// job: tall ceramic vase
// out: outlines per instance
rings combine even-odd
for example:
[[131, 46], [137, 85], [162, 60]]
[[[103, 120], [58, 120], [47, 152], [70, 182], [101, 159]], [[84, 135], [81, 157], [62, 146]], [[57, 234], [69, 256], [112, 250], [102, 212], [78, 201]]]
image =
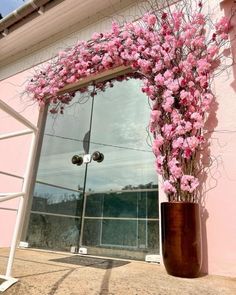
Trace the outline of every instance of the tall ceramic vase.
[[199, 205], [195, 203], [181, 202], [165, 202], [161, 204], [162, 248], [164, 264], [168, 274], [180, 277], [193, 278], [199, 276], [202, 258], [201, 249], [201, 235], [200, 212]]

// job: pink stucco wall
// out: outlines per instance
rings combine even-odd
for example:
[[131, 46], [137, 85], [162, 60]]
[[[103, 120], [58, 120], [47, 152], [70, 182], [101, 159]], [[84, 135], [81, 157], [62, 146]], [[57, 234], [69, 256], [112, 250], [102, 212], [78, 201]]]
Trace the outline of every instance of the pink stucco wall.
[[[206, 217], [205, 264], [209, 272], [223, 275], [236, 276], [236, 205], [236, 195], [235, 191], [236, 179], [236, 88], [236, 69], [235, 65], [214, 80], [213, 89], [216, 95], [216, 101], [212, 108], [212, 114], [208, 124], [209, 131], [213, 131], [209, 140], [210, 146], [210, 151], [212, 162], [208, 169], [206, 184], [206, 192], [204, 197], [207, 219]], [[235, 40], [236, 24], [235, 16], [232, 20], [233, 29], [231, 35], [231, 52], [225, 52], [226, 55], [236, 56], [236, 44]], [[223, 1], [220, 6], [222, 14], [230, 16], [233, 3], [233, 1]]]
[[[208, 123], [209, 139], [210, 144], [209, 149], [206, 153], [206, 157], [210, 156], [212, 160], [209, 166], [206, 170], [206, 179], [203, 186], [202, 195], [203, 214], [202, 217], [203, 245], [203, 271], [212, 274], [231, 276], [236, 276], [236, 192], [235, 188], [236, 184], [236, 69], [231, 68], [228, 72], [215, 79], [213, 85], [213, 89], [216, 95], [216, 101], [212, 106], [212, 114]], [[0, 98], [8, 103], [34, 123], [37, 123], [39, 110], [37, 105], [33, 105], [28, 101], [21, 98], [21, 91], [24, 81], [31, 72], [24, 72], [0, 82]], [[0, 143], [0, 170], [21, 175], [23, 175], [29, 146], [29, 136], [25, 136], [17, 139], [10, 139]], [[9, 245], [14, 224], [15, 212], [0, 209], [0, 246], [7, 246]], [[9, 191], [14, 192], [21, 189], [21, 181], [16, 179], [0, 175], [0, 191], [3, 192]], [[17, 123], [6, 115], [0, 112], [0, 133], [11, 131], [21, 127]], [[0, 207], [17, 208], [17, 201], [1, 203]], [[227, 3], [232, 1], [226, 1], [222, 6], [222, 13], [228, 12]], [[160, 194], [160, 201], [166, 201], [165, 197], [163, 193]]]
[[[24, 83], [30, 72], [26, 72], [18, 74], [12, 77], [0, 82], [0, 99], [5, 102], [24, 116], [33, 123], [37, 124], [39, 109], [37, 105], [29, 101], [26, 96], [22, 95]], [[14, 174], [19, 176], [23, 176], [25, 171], [27, 158], [30, 145], [31, 135], [20, 136], [20, 137], [3, 140], [0, 141], [0, 171]], [[11, 239], [15, 221], [16, 211], [12, 211], [0, 209], [0, 247], [9, 246]], [[27, 128], [8, 115], [8, 114], [0, 110], [0, 134], [2, 134], [27, 129]], [[0, 193], [11, 192], [17, 192], [21, 191], [22, 185], [22, 180], [4, 175], [0, 173]], [[0, 203], [0, 208], [5, 208], [16, 209], [18, 206], [18, 199]]]
[[207, 170], [206, 191], [204, 198], [207, 216], [206, 221], [206, 229], [207, 233], [205, 242], [206, 258], [208, 258], [207, 266], [209, 273], [215, 273], [225, 275], [232, 275], [236, 276], [236, 254], [235, 250], [236, 244], [236, 197], [235, 191], [236, 179], [236, 122], [235, 118], [236, 112], [236, 96], [235, 71], [232, 71], [216, 79], [214, 88], [216, 95], [216, 102], [215, 117], [210, 122], [210, 130], [212, 131], [210, 141], [210, 150], [212, 162]]

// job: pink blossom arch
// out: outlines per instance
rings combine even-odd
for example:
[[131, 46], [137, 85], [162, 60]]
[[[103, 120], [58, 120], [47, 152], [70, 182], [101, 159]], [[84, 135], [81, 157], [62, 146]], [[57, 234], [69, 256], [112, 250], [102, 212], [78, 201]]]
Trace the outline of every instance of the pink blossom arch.
[[[204, 142], [204, 124], [210, 104], [213, 98], [210, 87], [214, 63], [220, 61], [220, 50], [227, 42], [229, 27], [229, 21], [224, 17], [215, 25], [213, 32], [209, 35], [208, 17], [201, 12], [202, 7], [199, 5], [192, 15], [185, 15], [182, 10], [170, 11], [159, 11], [154, 14], [146, 14], [139, 23], [128, 23], [122, 28], [115, 23], [112, 24], [112, 30], [107, 33], [95, 33], [90, 41], [80, 41], [73, 47], [60, 52], [52, 62], [37, 71], [28, 83], [26, 91], [31, 95], [32, 99], [38, 101], [40, 105], [50, 104], [52, 113], [63, 112], [63, 108], [73, 99], [75, 92], [69, 92], [61, 95], [57, 93], [66, 86], [110, 69], [121, 66], [130, 67], [133, 71], [125, 76], [114, 78], [114, 80], [137, 78], [143, 81], [142, 91], [148, 96], [152, 103], [150, 122], [150, 131], [153, 135], [153, 151], [156, 157], [156, 171], [163, 177], [163, 188], [170, 201], [194, 201], [196, 189], [200, 183], [197, 177], [198, 168], [195, 161], [198, 152]], [[95, 85], [97, 91], [102, 91], [114, 81], [106, 81]], [[81, 88], [77, 90], [84, 93], [88, 88]]]

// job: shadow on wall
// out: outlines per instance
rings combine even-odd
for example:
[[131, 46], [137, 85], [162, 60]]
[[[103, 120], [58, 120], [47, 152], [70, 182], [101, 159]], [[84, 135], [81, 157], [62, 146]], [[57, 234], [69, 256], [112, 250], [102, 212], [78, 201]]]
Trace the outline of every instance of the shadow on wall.
[[199, 178], [201, 185], [199, 186], [198, 197], [198, 202], [200, 205], [201, 224], [202, 236], [202, 264], [201, 273], [205, 274], [208, 273], [208, 245], [207, 232], [207, 228], [206, 224], [209, 217], [209, 213], [206, 208], [207, 191], [214, 189], [217, 185], [217, 179], [214, 179], [213, 186], [209, 188], [206, 188], [207, 178], [215, 178], [211, 173], [211, 169], [213, 162], [211, 152], [211, 138], [214, 131], [218, 124], [217, 116], [218, 104], [215, 97], [211, 105], [210, 113], [205, 125], [205, 143], [203, 148], [200, 154], [198, 163], [201, 163], [199, 169]]
[[[232, 30], [231, 28], [230, 36], [231, 50], [223, 52], [226, 57], [231, 57], [229, 56], [236, 57], [236, 2], [231, 0], [226, 0], [220, 4], [220, 7], [223, 12], [224, 15], [230, 18], [231, 18]], [[232, 67], [233, 75], [234, 79], [232, 83], [231, 82], [231, 86], [234, 90], [236, 93], [236, 67], [235, 60], [232, 59], [233, 66]]]
[[[217, 177], [211, 169], [216, 168], [219, 164], [214, 156], [211, 151], [211, 147], [212, 137], [216, 128], [218, 124], [217, 113], [219, 106], [215, 96], [214, 102], [212, 102], [209, 116], [205, 125], [205, 135], [206, 141], [203, 149], [200, 155], [200, 160], [202, 166], [198, 168], [200, 170], [199, 177], [201, 185], [198, 192], [200, 208], [202, 232], [202, 266], [201, 273], [208, 273], [208, 250], [207, 227], [207, 221], [209, 217], [209, 213], [206, 207], [207, 197], [207, 193], [217, 187]], [[224, 50], [224, 56], [228, 59], [226, 64], [230, 66], [226, 70], [233, 71], [233, 81], [230, 85], [236, 92], [236, 65], [231, 66], [232, 59], [231, 56], [236, 56], [236, 29], [232, 29], [230, 36], [231, 50]], [[222, 2], [220, 7], [224, 15], [230, 18], [231, 16], [231, 20], [232, 26], [236, 28], [236, 3], [231, 0], [226, 0]], [[210, 187], [206, 187], [207, 179], [209, 183], [211, 183]]]

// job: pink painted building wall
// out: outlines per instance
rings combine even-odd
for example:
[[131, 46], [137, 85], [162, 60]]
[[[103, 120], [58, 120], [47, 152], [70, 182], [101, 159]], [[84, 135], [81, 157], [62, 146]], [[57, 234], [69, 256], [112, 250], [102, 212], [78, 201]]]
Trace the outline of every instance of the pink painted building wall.
[[[24, 176], [31, 140], [31, 135], [25, 135], [19, 137], [2, 140], [0, 142], [0, 171], [16, 175], [20, 177]], [[29, 72], [26, 71], [4, 80], [0, 82], [0, 99], [6, 103], [34, 124], [37, 125], [39, 110], [38, 105], [22, 99], [23, 86]], [[18, 199], [12, 200], [0, 203], [0, 246], [3, 247], [10, 245], [16, 214], [15, 208], [16, 210], [18, 207]], [[20, 123], [5, 112], [0, 111], [0, 134], [4, 134], [27, 129], [24, 125]], [[11, 192], [20, 192], [22, 189], [22, 179], [9, 176], [0, 173], [0, 193]]]
[[[203, 197], [204, 212], [202, 220], [203, 238], [203, 270], [211, 274], [215, 274], [236, 277], [236, 192], [235, 190], [236, 180], [236, 67], [231, 67], [228, 71], [224, 73], [213, 82], [213, 89], [216, 95], [216, 100], [212, 107], [212, 114], [208, 123], [211, 164], [207, 171]], [[21, 94], [26, 79], [32, 72], [32, 68], [0, 81], [0, 99], [6, 102], [32, 122], [37, 125], [39, 114], [39, 109], [37, 105], [22, 99]], [[0, 171], [8, 172], [21, 176], [23, 176], [29, 149], [30, 136], [26, 135], [15, 139], [11, 139], [0, 141]], [[15, 221], [16, 211], [3, 209], [16, 209], [18, 204], [17, 200], [9, 202], [0, 203], [0, 247], [4, 247], [9, 246]], [[21, 190], [22, 180], [0, 174], [0, 192], [15, 192]], [[24, 129], [21, 125], [4, 113], [0, 111], [0, 134], [7, 132]], [[231, 1], [224, 1], [221, 13], [229, 11], [227, 5], [231, 5]], [[165, 201], [166, 199], [162, 191], [160, 194], [160, 201]]]

